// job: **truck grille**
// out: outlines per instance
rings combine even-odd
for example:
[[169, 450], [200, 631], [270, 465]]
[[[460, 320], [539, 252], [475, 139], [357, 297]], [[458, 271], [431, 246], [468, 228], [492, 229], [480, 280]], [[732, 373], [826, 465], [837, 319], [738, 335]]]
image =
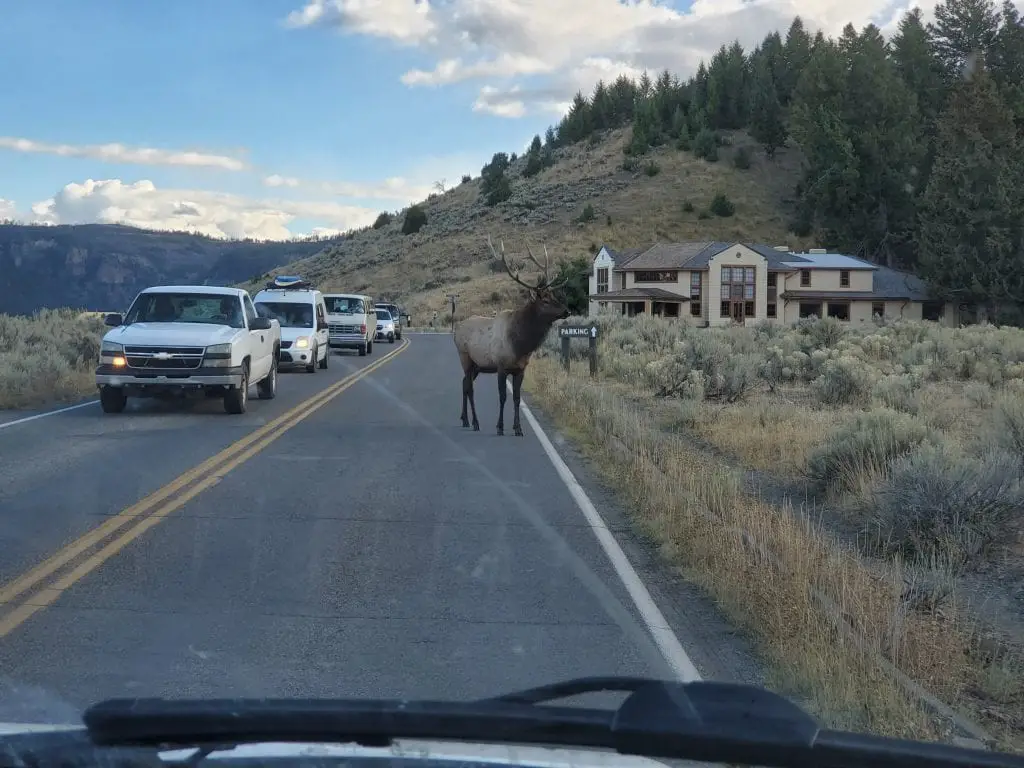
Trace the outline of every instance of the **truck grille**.
[[204, 347], [168, 347], [146, 346], [125, 346], [125, 354], [127, 365], [132, 368], [193, 369], [200, 367], [205, 351]]
[[357, 325], [345, 324], [329, 324], [329, 334], [359, 334], [359, 328]]

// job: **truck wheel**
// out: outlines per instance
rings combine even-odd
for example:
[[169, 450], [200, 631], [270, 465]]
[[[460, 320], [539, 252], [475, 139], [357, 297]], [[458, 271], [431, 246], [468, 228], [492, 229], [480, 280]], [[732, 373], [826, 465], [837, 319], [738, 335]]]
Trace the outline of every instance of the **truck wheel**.
[[257, 391], [259, 399], [267, 400], [272, 399], [276, 396], [278, 380], [278, 364], [276, 358], [272, 364], [271, 370], [265, 378], [257, 384]]
[[244, 365], [242, 375], [242, 380], [238, 389], [228, 389], [224, 396], [224, 409], [230, 414], [238, 415], [246, 412], [248, 396], [249, 376], [249, 372], [248, 365]]
[[373, 341], [371, 341], [367, 343], [367, 354], [372, 354], [373, 348]]
[[127, 397], [122, 390], [112, 387], [104, 387], [100, 389], [100, 399], [101, 407], [104, 413], [121, 413], [125, 409], [127, 402]]
[[322, 361], [320, 361], [319, 366], [322, 369], [327, 370], [329, 365], [329, 360], [331, 352], [329, 345], [325, 351], [324, 357]]
[[394, 344], [395, 342], [395, 337], [393, 334], [389, 334], [388, 337], [388, 343], [390, 344]]
[[359, 356], [364, 356], [368, 353], [369, 349], [369, 344], [365, 343], [359, 347], [358, 352]]
[[318, 348], [314, 346], [311, 350], [311, 359], [310, 363], [306, 365], [305, 369], [307, 373], [315, 373], [317, 365], [316, 359], [318, 354]]

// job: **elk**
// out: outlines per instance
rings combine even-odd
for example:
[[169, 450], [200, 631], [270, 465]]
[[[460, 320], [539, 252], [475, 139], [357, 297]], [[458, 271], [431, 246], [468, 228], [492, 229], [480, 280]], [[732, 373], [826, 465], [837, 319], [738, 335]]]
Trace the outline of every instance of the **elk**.
[[514, 412], [513, 431], [515, 436], [523, 436], [520, 420], [521, 388], [525, 371], [533, 353], [540, 347], [554, 322], [569, 316], [569, 310], [554, 292], [565, 282], [552, 283], [549, 276], [550, 259], [544, 246], [545, 264], [541, 265], [527, 244], [528, 259], [544, 272], [536, 284], [532, 285], [519, 278], [519, 270], [514, 271], [506, 257], [503, 241], [499, 258], [488, 235], [487, 243], [493, 257], [500, 259], [508, 275], [529, 294], [527, 302], [518, 309], [501, 311], [494, 317], [471, 316], [455, 324], [453, 336], [463, 370], [461, 423], [464, 428], [471, 426], [467, 416], [467, 401], [472, 412], [473, 431], [479, 431], [474, 395], [474, 381], [480, 373], [497, 374], [499, 398], [498, 435], [504, 435], [504, 411], [507, 395], [507, 377], [511, 375]]

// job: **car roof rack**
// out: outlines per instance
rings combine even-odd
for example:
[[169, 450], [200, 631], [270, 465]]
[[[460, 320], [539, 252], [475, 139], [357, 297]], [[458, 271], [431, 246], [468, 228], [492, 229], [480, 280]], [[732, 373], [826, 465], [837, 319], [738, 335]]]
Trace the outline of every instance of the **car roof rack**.
[[266, 283], [266, 290], [310, 290], [312, 287], [308, 282], [297, 276], [277, 276], [274, 281]]

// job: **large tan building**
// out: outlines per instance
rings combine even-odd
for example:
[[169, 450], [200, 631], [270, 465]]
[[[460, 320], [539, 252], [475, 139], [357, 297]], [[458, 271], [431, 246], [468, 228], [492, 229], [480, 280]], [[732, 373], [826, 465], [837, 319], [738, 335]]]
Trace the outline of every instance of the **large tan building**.
[[641, 313], [680, 318], [695, 325], [710, 326], [764, 322], [791, 323], [805, 316], [831, 317], [855, 323], [871, 321], [874, 316], [934, 321], [953, 326], [960, 322], [957, 305], [931, 300], [925, 282], [913, 275], [819, 248], [798, 254], [782, 246], [718, 242], [657, 243], [652, 246], [618, 252], [604, 245], [595, 256], [590, 282], [590, 314], [607, 307], [619, 307], [622, 313], [630, 316]]

